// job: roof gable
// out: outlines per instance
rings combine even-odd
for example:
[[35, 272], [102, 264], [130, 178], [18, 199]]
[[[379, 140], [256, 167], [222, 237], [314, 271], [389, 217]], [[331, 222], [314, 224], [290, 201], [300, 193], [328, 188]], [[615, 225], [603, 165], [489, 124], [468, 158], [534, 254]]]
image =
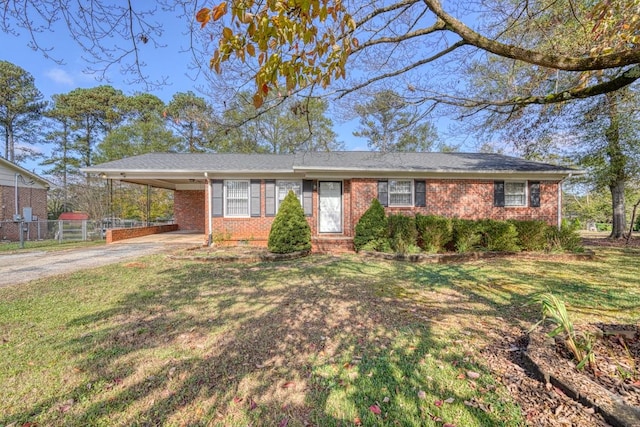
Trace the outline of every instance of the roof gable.
[[45, 188], [47, 189], [51, 187], [51, 183], [38, 175], [27, 170], [20, 166], [1, 157], [0, 158], [0, 185], [11, 186], [15, 185], [15, 180], [16, 176], [21, 176], [23, 180], [18, 180], [18, 187], [32, 187]]

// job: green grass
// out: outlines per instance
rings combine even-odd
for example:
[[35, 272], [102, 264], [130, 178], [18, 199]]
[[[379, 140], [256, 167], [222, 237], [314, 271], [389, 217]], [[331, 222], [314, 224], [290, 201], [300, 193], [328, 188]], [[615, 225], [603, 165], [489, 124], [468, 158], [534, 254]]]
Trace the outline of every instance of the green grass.
[[[277, 425], [285, 419], [288, 426], [317, 425], [327, 426], [368, 425], [442, 426], [446, 422], [459, 426], [526, 425], [520, 410], [483, 362], [479, 349], [492, 343], [489, 337], [509, 327], [529, 328], [540, 317], [540, 308], [533, 303], [539, 294], [550, 291], [564, 299], [575, 322], [598, 321], [637, 322], [640, 316], [640, 268], [637, 250], [602, 249], [594, 261], [541, 261], [514, 259], [495, 259], [464, 264], [433, 265], [363, 260], [356, 256], [333, 257], [313, 256], [296, 261], [267, 264], [216, 264], [171, 260], [161, 255], [143, 258], [131, 262], [0, 289], [0, 425], [34, 423], [41, 425]], [[468, 370], [481, 374], [476, 380], [467, 377]]]
[[38, 241], [26, 241], [23, 243], [24, 247], [22, 249], [19, 242], [4, 242], [0, 243], [0, 254], [27, 252], [32, 250], [47, 251], [53, 251], [82, 248], [106, 244], [104, 240], [82, 241], [70, 241], [60, 242], [57, 240], [40, 240]]

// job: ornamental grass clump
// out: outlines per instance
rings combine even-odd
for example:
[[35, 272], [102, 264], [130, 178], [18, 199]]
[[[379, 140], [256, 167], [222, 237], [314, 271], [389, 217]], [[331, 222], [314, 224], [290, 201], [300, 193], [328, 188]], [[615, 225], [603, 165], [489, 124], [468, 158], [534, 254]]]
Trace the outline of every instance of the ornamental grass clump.
[[304, 251], [309, 251], [311, 248], [311, 231], [298, 198], [292, 191], [290, 191], [280, 205], [278, 212], [272, 224], [268, 239], [268, 250], [273, 253], [283, 254]]
[[554, 295], [546, 292], [539, 297], [539, 301], [542, 307], [542, 318], [534, 327], [547, 320], [556, 326], [548, 335], [553, 338], [561, 335], [567, 348], [573, 355], [575, 359], [578, 363], [576, 368], [581, 369], [588, 365], [593, 371], [595, 367], [595, 356], [593, 349], [595, 342], [595, 338], [592, 334], [576, 332], [565, 305], [563, 301], [558, 298]]

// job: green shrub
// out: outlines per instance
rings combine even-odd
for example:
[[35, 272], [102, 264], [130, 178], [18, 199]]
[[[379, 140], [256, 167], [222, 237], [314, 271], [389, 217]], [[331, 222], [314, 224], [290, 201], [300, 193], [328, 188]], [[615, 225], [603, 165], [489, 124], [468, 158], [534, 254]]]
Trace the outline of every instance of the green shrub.
[[444, 250], [447, 245], [453, 238], [453, 227], [451, 219], [434, 215], [422, 215], [418, 213], [415, 218], [417, 233], [418, 246], [425, 251], [430, 252], [440, 252]]
[[290, 253], [300, 251], [307, 251], [311, 249], [311, 231], [306, 219], [301, 205], [296, 195], [290, 190], [278, 209], [278, 212], [272, 224], [268, 239], [268, 251], [275, 253]]
[[455, 219], [453, 222], [453, 238], [452, 243], [456, 252], [463, 253], [472, 251], [478, 248], [482, 239], [481, 227], [478, 221], [462, 219]]
[[563, 221], [561, 227], [559, 228], [550, 225], [547, 230], [547, 249], [550, 251], [585, 252], [582, 243], [581, 238], [576, 230], [570, 225]]
[[404, 254], [413, 250], [417, 245], [417, 231], [414, 217], [400, 214], [389, 215], [387, 220], [388, 224], [388, 232], [390, 244], [393, 251]]
[[478, 231], [482, 236], [481, 244], [483, 249], [490, 251], [507, 252], [516, 252], [520, 250], [518, 243], [518, 233], [516, 228], [511, 222], [487, 219], [478, 221]]
[[362, 216], [356, 225], [354, 239], [354, 246], [356, 251], [367, 250], [382, 251], [389, 248], [388, 239], [388, 227], [384, 209], [377, 199], [373, 199], [371, 205]]
[[524, 251], [543, 251], [547, 245], [547, 234], [548, 226], [545, 221], [535, 220], [523, 220], [525, 221], [512, 220], [511, 222], [517, 230], [518, 238], [517, 245]]

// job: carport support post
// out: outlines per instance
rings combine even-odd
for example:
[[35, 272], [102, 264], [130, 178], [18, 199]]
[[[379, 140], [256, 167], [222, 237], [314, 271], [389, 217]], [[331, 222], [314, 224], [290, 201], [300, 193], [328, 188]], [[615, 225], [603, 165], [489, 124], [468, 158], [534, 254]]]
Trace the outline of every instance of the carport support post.
[[147, 184], [146, 187], [146, 209], [147, 227], [150, 226], [150, 220], [151, 200], [151, 188], [149, 184]]

